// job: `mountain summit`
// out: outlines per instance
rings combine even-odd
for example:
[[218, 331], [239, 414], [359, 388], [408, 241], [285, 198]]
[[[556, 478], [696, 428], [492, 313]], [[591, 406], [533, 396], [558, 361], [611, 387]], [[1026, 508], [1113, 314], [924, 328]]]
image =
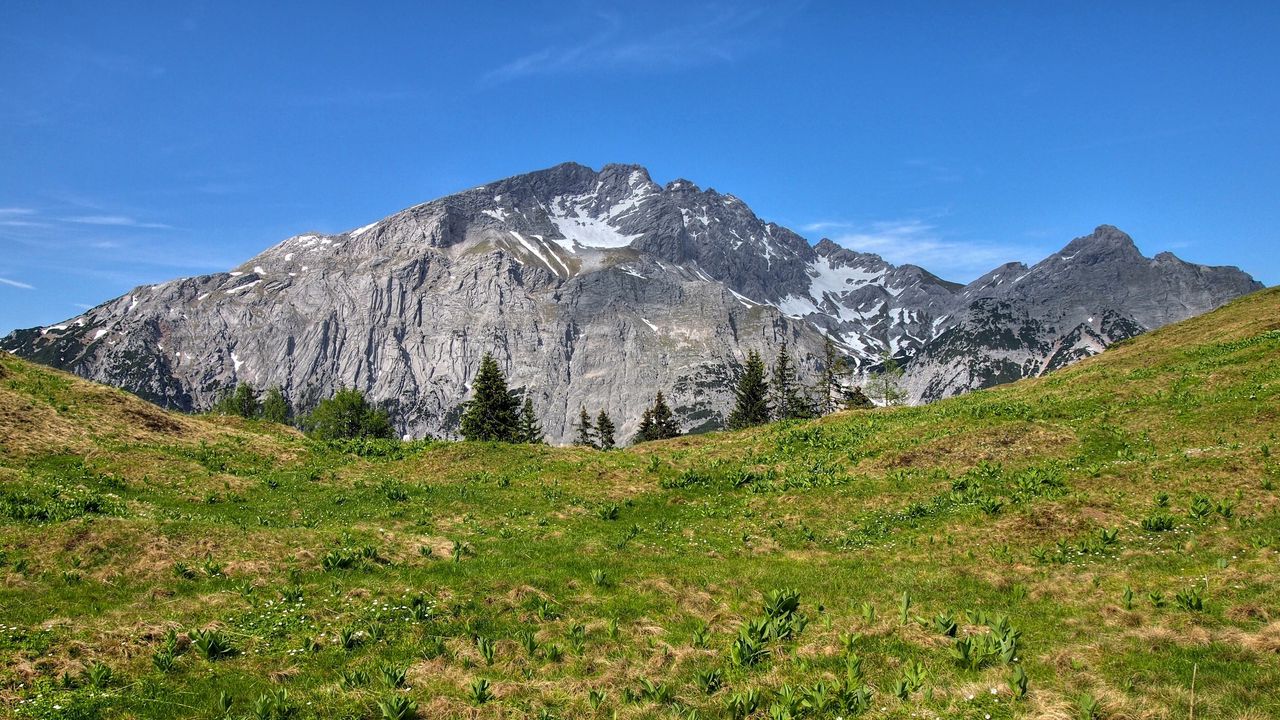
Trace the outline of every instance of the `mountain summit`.
[[608, 165], [600, 170], [571, 163], [498, 181], [403, 210], [378, 222], [335, 235], [311, 233], [290, 237], [231, 271], [144, 286], [62, 323], [12, 333], [0, 345], [10, 352], [129, 390], [160, 404], [185, 410], [204, 409], [236, 382], [280, 387], [298, 409], [308, 408], [340, 387], [357, 387], [386, 408], [405, 434], [451, 433], [482, 353], [493, 352], [517, 390], [531, 393], [551, 440], [564, 440], [582, 405], [622, 418], [620, 437], [629, 437], [643, 408], [661, 388], [688, 430], [719, 426], [729, 402], [729, 372], [753, 348], [770, 358], [781, 341], [790, 343], [803, 375], [817, 372], [826, 336], [863, 371], [887, 353], [907, 362], [906, 386], [913, 401], [925, 401], [1044, 372], [1097, 352], [1113, 342], [1211, 309], [1262, 286], [1240, 270], [1188, 264], [1166, 253], [1145, 259], [1125, 233], [1105, 225], [1030, 268], [1017, 262], [1002, 266], [966, 286], [947, 282], [914, 265], [896, 266], [824, 239], [815, 246], [785, 227], [761, 220], [738, 198], [679, 179], [660, 187], [640, 165]]

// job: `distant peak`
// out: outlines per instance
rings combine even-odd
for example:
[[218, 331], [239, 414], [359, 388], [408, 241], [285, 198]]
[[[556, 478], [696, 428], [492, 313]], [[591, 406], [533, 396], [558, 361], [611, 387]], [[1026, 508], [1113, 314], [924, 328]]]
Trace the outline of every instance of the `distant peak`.
[[1118, 254], [1141, 256], [1131, 236], [1114, 226], [1104, 224], [1097, 227], [1092, 234], [1074, 239], [1058, 254], [1072, 255], [1082, 252], [1093, 254]]
[[664, 189], [668, 191], [690, 192], [695, 193], [700, 192], [700, 188], [692, 182], [683, 178], [679, 178], [668, 183]]

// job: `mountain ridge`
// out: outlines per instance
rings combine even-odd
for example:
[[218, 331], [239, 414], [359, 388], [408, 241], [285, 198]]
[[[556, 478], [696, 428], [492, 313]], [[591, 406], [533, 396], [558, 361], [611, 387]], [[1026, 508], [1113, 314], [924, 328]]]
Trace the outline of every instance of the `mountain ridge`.
[[185, 410], [203, 409], [235, 382], [281, 386], [297, 408], [305, 409], [340, 386], [358, 387], [391, 411], [402, 433], [451, 433], [480, 354], [493, 350], [517, 389], [531, 393], [551, 440], [566, 440], [579, 407], [609, 410], [629, 437], [644, 404], [663, 388], [689, 431], [719, 426], [726, 411], [731, 370], [750, 349], [766, 354], [783, 341], [793, 345], [802, 376], [815, 377], [828, 336], [863, 377], [887, 353], [906, 362], [904, 385], [912, 402], [927, 401], [1056, 368], [1140, 332], [1210, 309], [1262, 286], [1237, 269], [1188, 264], [1167, 253], [1147, 260], [1124, 232], [1105, 224], [1034, 265], [1007, 264], [964, 286], [943, 280], [917, 265], [896, 265], [825, 239], [813, 244], [793, 231], [760, 218], [739, 198], [679, 178], [660, 187], [640, 165], [610, 164], [600, 170], [565, 162], [411, 206], [370, 224], [338, 234], [306, 233], [287, 238], [229, 271], [142, 287], [60, 324], [13, 332], [0, 348], [136, 392], [160, 404]]

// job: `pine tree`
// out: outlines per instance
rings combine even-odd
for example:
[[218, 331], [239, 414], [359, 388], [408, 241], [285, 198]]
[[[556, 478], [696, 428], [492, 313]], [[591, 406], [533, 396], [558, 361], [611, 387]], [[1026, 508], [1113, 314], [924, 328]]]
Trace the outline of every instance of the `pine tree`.
[[876, 400], [883, 406], [895, 406], [903, 404], [906, 398], [906, 393], [899, 385], [904, 372], [893, 356], [886, 351], [881, 354], [881, 363], [880, 370], [872, 375], [867, 385], [871, 399]]
[[531, 398], [526, 394], [520, 414], [517, 435], [517, 440], [522, 443], [533, 444], [544, 444], [544, 435], [536, 416]]
[[646, 408], [642, 416], [634, 442], [645, 442], [656, 439], [654, 435], [654, 426], [652, 408]]
[[774, 365], [772, 383], [774, 412], [776, 419], [782, 420], [810, 418], [813, 414], [811, 406], [800, 390], [798, 380], [787, 349], [787, 345], [784, 341]]
[[602, 450], [611, 450], [616, 446], [615, 439], [615, 428], [614, 424], [606, 411], [601, 410], [596, 420], [595, 430], [598, 448]]
[[758, 352], [753, 350], [748, 353], [743, 372], [734, 389], [735, 406], [728, 418], [727, 424], [730, 429], [740, 429], [768, 423], [770, 412], [765, 366]]
[[291, 409], [279, 386], [273, 386], [262, 403], [261, 415], [264, 420], [280, 424], [288, 424], [291, 414]]
[[824, 360], [821, 387], [822, 395], [820, 413], [827, 416], [840, 408], [840, 401], [845, 394], [842, 385], [842, 377], [848, 370], [847, 362], [843, 356], [839, 355], [832, 339], [827, 335], [824, 346]]
[[360, 391], [355, 389], [339, 389], [332, 398], [321, 401], [317, 406], [303, 421], [303, 428], [314, 437], [324, 440], [362, 438], [393, 438], [395, 434], [387, 413], [368, 404]]
[[678, 437], [681, 433], [678, 424], [665, 400], [664, 394], [660, 390], [656, 396], [654, 404], [651, 409], [651, 415], [653, 424], [652, 439], [664, 439]]
[[480, 441], [519, 442], [518, 431], [519, 426], [518, 405], [507, 386], [505, 377], [493, 356], [487, 352], [483, 358], [473, 386], [473, 398], [465, 403], [459, 431], [466, 440]]
[[594, 430], [591, 419], [585, 407], [581, 407], [579, 420], [576, 426], [577, 434], [573, 444], [588, 447], [595, 447], [594, 434]]

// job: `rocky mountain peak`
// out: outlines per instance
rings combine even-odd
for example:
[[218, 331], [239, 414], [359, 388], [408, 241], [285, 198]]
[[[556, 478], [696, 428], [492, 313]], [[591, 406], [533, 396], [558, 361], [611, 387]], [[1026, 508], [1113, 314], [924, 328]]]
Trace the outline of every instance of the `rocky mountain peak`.
[[906, 384], [913, 400], [929, 400], [1041, 372], [1098, 351], [1117, 339], [1204, 311], [1261, 286], [1237, 269], [1196, 266], [1163, 254], [1146, 261], [1125, 233], [1105, 225], [1032, 267], [1009, 262], [962, 289], [913, 264], [898, 265], [825, 239], [814, 245], [790, 229], [758, 218], [742, 199], [678, 179], [660, 187], [640, 165], [612, 164], [599, 169], [567, 163], [497, 181], [412, 207], [346, 233], [294, 235], [231, 271], [141, 287], [60, 324], [14, 332], [0, 347], [185, 410], [204, 409], [235, 383], [280, 387], [301, 412], [342, 386], [362, 389], [409, 435], [450, 433], [481, 355], [493, 352], [517, 390], [531, 395], [550, 439], [565, 440], [580, 406], [616, 416], [626, 437], [655, 390], [664, 390], [687, 429], [714, 427], [724, 418], [732, 369], [750, 349], [769, 357], [783, 340], [791, 344], [802, 375], [817, 373], [828, 337], [857, 369], [874, 366], [884, 352], [909, 362]]
[[1065, 259], [1079, 255], [1084, 258], [1109, 258], [1127, 260], [1141, 260], [1142, 256], [1132, 238], [1126, 233], [1112, 225], [1100, 225], [1089, 235], [1077, 238], [1069, 243], [1057, 254]]

